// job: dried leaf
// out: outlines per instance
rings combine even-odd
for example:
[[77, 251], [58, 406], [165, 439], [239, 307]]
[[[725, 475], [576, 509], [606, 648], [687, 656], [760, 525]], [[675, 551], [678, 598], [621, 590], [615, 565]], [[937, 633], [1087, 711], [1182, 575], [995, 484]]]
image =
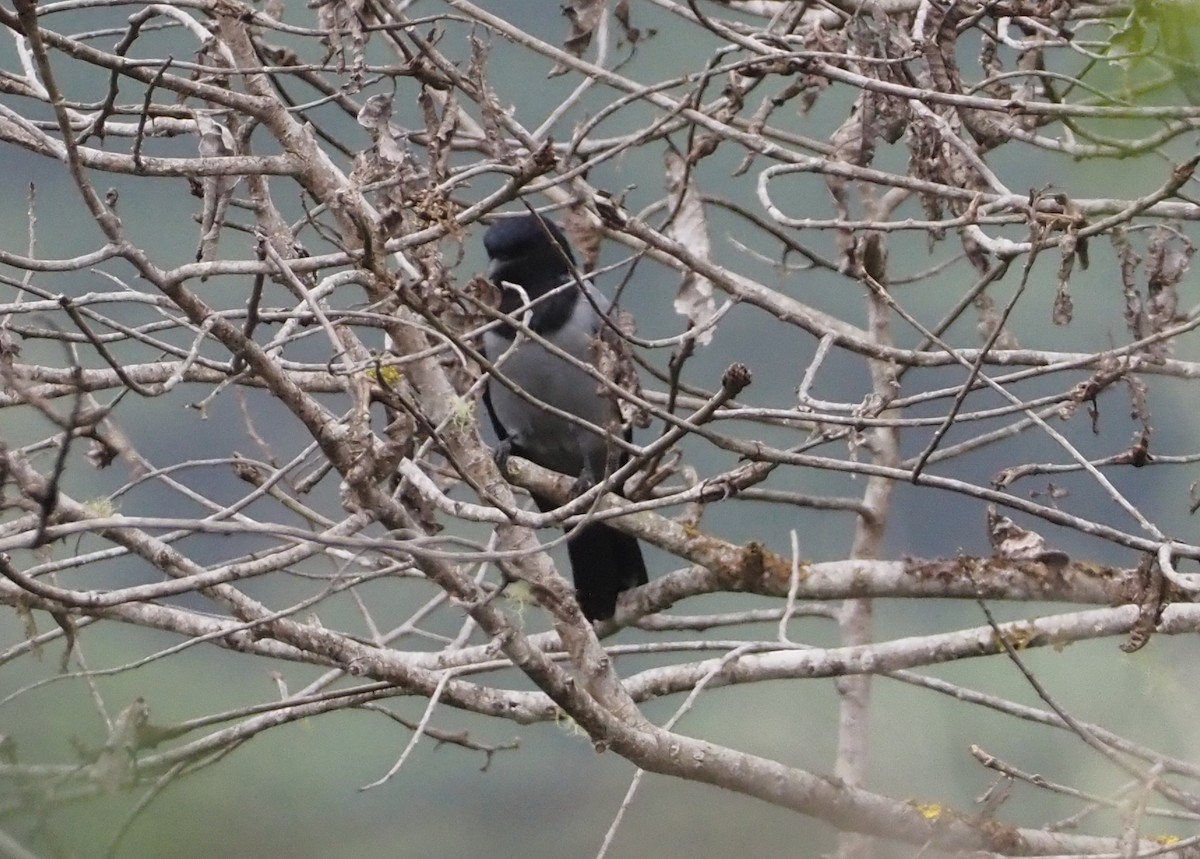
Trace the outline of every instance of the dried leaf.
[[1144, 554], [1137, 569], [1138, 593], [1136, 599], [1139, 611], [1138, 616], [1130, 630], [1128, 639], [1120, 646], [1123, 652], [1132, 653], [1144, 647], [1155, 630], [1167, 603], [1167, 595], [1166, 580], [1153, 554]]
[[365, 0], [310, 0], [309, 5], [317, 11], [320, 28], [327, 34], [323, 39], [333, 57], [337, 57], [339, 73], [348, 70], [344, 40], [347, 34], [350, 39], [349, 81], [344, 88], [347, 93], [357, 92], [364, 78], [366, 61], [365, 48], [368, 34], [363, 25], [362, 14]]
[[[982, 342], [986, 343], [990, 340], [996, 328], [1001, 326], [1002, 316], [991, 297], [984, 291], [973, 302], [979, 313], [979, 317], [976, 328]], [[1013, 334], [1007, 329], [1002, 329], [993, 342], [993, 348], [1004, 350], [1019, 349], [1019, 343]]]
[[983, 819], [990, 819], [995, 817], [996, 813], [1000, 808], [1011, 796], [1014, 780], [1011, 776], [999, 776], [982, 796], [978, 797], [976, 801], [980, 806], [978, 816]]
[[1149, 451], [1151, 432], [1147, 429], [1143, 429], [1135, 438], [1131, 447], [1127, 454], [1129, 464], [1137, 468], [1143, 467], [1153, 461], [1153, 458]]
[[98, 435], [92, 438], [85, 455], [85, 457], [90, 464], [99, 469], [106, 468], [113, 463], [119, 454], [119, 449], [107, 439]]
[[[221, 226], [228, 208], [233, 189], [240, 180], [237, 176], [204, 176], [201, 180], [203, 204], [201, 216], [201, 235], [195, 258], [199, 263], [214, 259]], [[236, 142], [230, 130], [222, 124], [217, 122], [207, 113], [197, 112], [194, 117], [199, 131], [198, 152], [202, 158], [226, 157], [235, 154]]]
[[[23, 632], [25, 639], [30, 642], [34, 654], [41, 660], [42, 654], [41, 645], [37, 643], [38, 630], [36, 620], [32, 610], [28, 606], [18, 602], [12, 607], [22, 622]], [[3, 560], [8, 560], [6, 555]]]
[[418, 97], [426, 127], [429, 172], [435, 177], [443, 180], [447, 175], [447, 160], [450, 150], [450, 142], [458, 123], [457, 104], [451, 96], [442, 105], [442, 114], [438, 115], [438, 105], [429, 87], [423, 87]]
[[[635, 326], [632, 315], [625, 311], [614, 311], [609, 314], [610, 326], [603, 326], [599, 337], [593, 342], [593, 364], [601, 374], [612, 381], [622, 390], [635, 397], [641, 397], [640, 381], [629, 344], [625, 338], [634, 334]], [[650, 416], [637, 405], [622, 397], [618, 396], [605, 385], [598, 385], [598, 395], [613, 400], [618, 408], [621, 427], [609, 427], [610, 431], [622, 434], [626, 426], [648, 427], [650, 423]]]
[[7, 372], [11, 372], [13, 364], [20, 356], [21, 352], [21, 345], [15, 340], [7, 329], [0, 328], [0, 368], [4, 368]]
[[1151, 332], [1158, 333], [1178, 321], [1178, 287], [1190, 266], [1190, 260], [1194, 252], [1194, 246], [1175, 231], [1160, 227], [1154, 233], [1149, 244], [1146, 261], [1147, 279], [1146, 315]]
[[407, 135], [390, 123], [393, 107], [393, 98], [389, 95], [377, 94], [368, 98], [355, 118], [361, 126], [369, 131], [374, 144], [374, 151], [366, 157], [368, 161], [376, 157], [384, 162], [365, 170], [366, 165], [355, 165], [356, 180], [362, 183], [368, 183], [400, 165], [410, 160], [407, 144]]
[[1052, 320], [1055, 325], [1069, 325], [1073, 317], [1073, 304], [1069, 291], [1069, 279], [1073, 270], [1076, 251], [1076, 235], [1072, 229], [1063, 238], [1060, 246], [1061, 254], [1061, 260], [1058, 276], [1058, 286], [1053, 303]]
[[[874, 146], [866, 133], [864, 116], [869, 112], [868, 104], [869, 100], [868, 94], [864, 93], [858, 97], [846, 119], [831, 136], [830, 143], [833, 149], [832, 158], [856, 165], [867, 165], [874, 157]], [[834, 209], [836, 217], [843, 220], [852, 220], [850, 186], [845, 178], [828, 174], [824, 178], [835, 204]], [[854, 231], [846, 229], [839, 229], [834, 232], [838, 252], [842, 259], [841, 266], [844, 271], [853, 271], [856, 245]]]
[[1128, 331], [1136, 339], [1141, 339], [1145, 326], [1144, 310], [1142, 304], [1141, 296], [1136, 284], [1136, 271], [1142, 259], [1132, 247], [1124, 230], [1115, 229], [1110, 237], [1118, 255], [1124, 304], [1124, 317]]
[[594, 216], [581, 206], [572, 206], [566, 213], [562, 224], [564, 232], [571, 246], [575, 249], [581, 270], [589, 272], [595, 269], [598, 263], [603, 234], [600, 225]]
[[376, 150], [381, 159], [393, 165], [403, 164], [409, 160], [409, 155], [406, 143], [406, 136], [393, 126], [389, 124], [376, 140]]
[[[1146, 286], [1144, 293], [1136, 284], [1136, 269], [1143, 261], [1131, 247], [1124, 233], [1114, 233], [1112, 239], [1120, 260], [1125, 322], [1130, 333], [1135, 339], [1142, 339], [1163, 331], [1180, 321], [1178, 287], [1190, 267], [1190, 261], [1195, 249], [1190, 241], [1173, 229], [1163, 226], [1155, 230], [1148, 244], [1145, 258]], [[1146, 354], [1158, 360], [1164, 360], [1172, 353], [1171, 341], [1161, 340], [1146, 347]]]
[[114, 720], [112, 728], [103, 748], [99, 753], [89, 773], [90, 778], [106, 793], [115, 793], [132, 785], [136, 779], [136, 752], [140, 745], [140, 733], [148, 723], [149, 709], [144, 700], [139, 697]]
[[372, 131], [377, 131], [385, 127], [392, 115], [393, 101], [391, 95], [380, 93], [369, 97], [364, 103], [356, 116], [357, 122], [363, 127]]
[[64, 634], [66, 646], [59, 659], [59, 671], [64, 674], [68, 672], [70, 660], [77, 643], [77, 632], [74, 619], [68, 614], [64, 612], [50, 611], [51, 615]]
[[[570, 24], [570, 32], [563, 44], [564, 50], [576, 57], [581, 57], [591, 43], [596, 28], [605, 12], [605, 0], [571, 0], [562, 9], [563, 15], [567, 17]], [[569, 67], [559, 62], [547, 76], [554, 77], [567, 73]]]
[[1149, 429], [1150, 413], [1148, 403], [1148, 392], [1146, 384], [1142, 379], [1136, 376], [1129, 375], [1124, 378], [1129, 389], [1131, 412], [1131, 417], [1142, 422], [1145, 429]]
[[467, 80], [471, 81], [478, 95], [481, 122], [484, 134], [484, 148], [489, 155], [499, 158], [507, 155], [508, 149], [503, 124], [501, 118], [506, 114], [489, 82], [488, 61], [488, 44], [473, 34], [470, 38], [471, 54], [466, 73]]
[[1011, 518], [999, 514], [995, 505], [989, 505], [987, 512], [987, 520], [989, 540], [996, 555], [1009, 560], [1030, 561], [1038, 561], [1053, 566], [1063, 566], [1069, 562], [1069, 557], [1061, 551], [1047, 549], [1045, 539], [1038, 533], [1018, 526]]
[[[634, 26], [631, 21], [629, 0], [618, 0], [613, 13], [615, 18], [621, 27], [624, 35], [629, 44], [636, 46], [643, 36], [641, 30]], [[655, 31], [651, 30], [648, 35], [653, 36]]]
[[[686, 160], [670, 147], [666, 154], [666, 167], [667, 185], [675, 215], [666, 231], [676, 241], [686, 246], [695, 255], [707, 261], [712, 256], [707, 217], [702, 203], [696, 191]], [[713, 329], [708, 324], [716, 312], [712, 282], [690, 270], [684, 275], [678, 290], [674, 305], [676, 312], [685, 317], [692, 328], [697, 329], [696, 343], [703, 346], [712, 341]]]

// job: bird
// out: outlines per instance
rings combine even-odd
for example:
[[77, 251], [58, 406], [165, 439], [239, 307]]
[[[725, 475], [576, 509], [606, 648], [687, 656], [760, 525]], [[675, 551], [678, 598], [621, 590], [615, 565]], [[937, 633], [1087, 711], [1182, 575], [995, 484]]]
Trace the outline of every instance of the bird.
[[[482, 238], [489, 260], [488, 276], [500, 293], [499, 311], [527, 324], [533, 332], [580, 361], [597, 366], [597, 339], [604, 335], [606, 323], [599, 309], [609, 307], [593, 284], [576, 276], [575, 255], [557, 223], [533, 213], [495, 221]], [[483, 403], [499, 441], [498, 462], [513, 453], [546, 468], [576, 478], [576, 487], [583, 490], [629, 460], [626, 452], [617, 450], [607, 437], [553, 414], [489, 377], [483, 392]], [[604, 429], [621, 422], [616, 400], [600, 394], [598, 381], [528, 337], [517, 341], [515, 327], [504, 321], [483, 334], [483, 352], [491, 362], [504, 356], [499, 372], [529, 396]], [[567, 549], [578, 602], [587, 621], [606, 620], [614, 615], [618, 593], [648, 582], [647, 570], [638, 540], [602, 522], [587, 522], [568, 533]], [[543, 513], [558, 506], [553, 500], [533, 492], [533, 499]], [[626, 423], [624, 435], [630, 441], [632, 428]], [[523, 309], [526, 302], [536, 302], [529, 312]]]

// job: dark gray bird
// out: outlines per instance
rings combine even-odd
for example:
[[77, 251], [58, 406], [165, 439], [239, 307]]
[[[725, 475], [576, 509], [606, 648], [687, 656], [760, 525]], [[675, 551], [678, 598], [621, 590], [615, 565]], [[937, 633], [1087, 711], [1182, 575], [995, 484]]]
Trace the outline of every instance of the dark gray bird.
[[[488, 229], [483, 240], [490, 259], [489, 276], [501, 293], [500, 311], [521, 319], [519, 308], [564, 284], [570, 285], [534, 305], [527, 324], [535, 332], [576, 359], [596, 365], [595, 343], [605, 325], [596, 309], [609, 306], [588, 281], [581, 286], [572, 273], [576, 262], [568, 243], [556, 224], [535, 215], [501, 220]], [[626, 461], [627, 455], [613, 455], [606, 437], [561, 418], [524, 399], [490, 378], [482, 398], [500, 442], [499, 459], [513, 453], [544, 467], [579, 479], [580, 485], [592, 484]], [[618, 593], [649, 581], [637, 539], [602, 523], [589, 523], [572, 531], [567, 544], [578, 601], [587, 620], [607, 619], [613, 615]], [[603, 428], [620, 422], [615, 400], [598, 394], [598, 381], [527, 338], [505, 357], [500, 372], [532, 397]], [[503, 324], [485, 334], [484, 352], [494, 362], [513, 346], [516, 331]], [[552, 500], [533, 494], [542, 512], [557, 507]]]

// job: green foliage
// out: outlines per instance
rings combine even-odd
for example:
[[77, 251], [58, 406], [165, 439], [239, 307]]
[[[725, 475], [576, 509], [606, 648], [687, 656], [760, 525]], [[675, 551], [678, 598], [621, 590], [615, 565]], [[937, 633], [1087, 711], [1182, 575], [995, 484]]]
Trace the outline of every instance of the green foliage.
[[1200, 103], [1200, 52], [1195, 41], [1200, 37], [1200, 3], [1195, 0], [1137, 0], [1121, 29], [1109, 41], [1109, 55], [1131, 78], [1149, 63], [1156, 67], [1166, 67], [1173, 81], [1193, 104]]

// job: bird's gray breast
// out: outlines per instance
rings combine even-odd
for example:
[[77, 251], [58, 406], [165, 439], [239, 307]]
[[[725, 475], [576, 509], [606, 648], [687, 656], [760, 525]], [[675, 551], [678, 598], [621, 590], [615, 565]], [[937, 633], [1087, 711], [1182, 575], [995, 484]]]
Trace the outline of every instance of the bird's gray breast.
[[[485, 350], [490, 361], [502, 361], [499, 372], [530, 397], [604, 428], [614, 413], [613, 401], [600, 395], [599, 381], [530, 339], [518, 337], [518, 344], [513, 350], [512, 341], [493, 331], [485, 335]], [[586, 459], [595, 477], [603, 477], [608, 443], [604, 437], [549, 412], [512, 391], [500, 381], [490, 380], [489, 397], [496, 417], [514, 443], [527, 456], [538, 464], [567, 475], [581, 474]], [[545, 338], [578, 360], [589, 363], [593, 360], [593, 342], [598, 333], [597, 317], [591, 306], [581, 295], [565, 325]]]

